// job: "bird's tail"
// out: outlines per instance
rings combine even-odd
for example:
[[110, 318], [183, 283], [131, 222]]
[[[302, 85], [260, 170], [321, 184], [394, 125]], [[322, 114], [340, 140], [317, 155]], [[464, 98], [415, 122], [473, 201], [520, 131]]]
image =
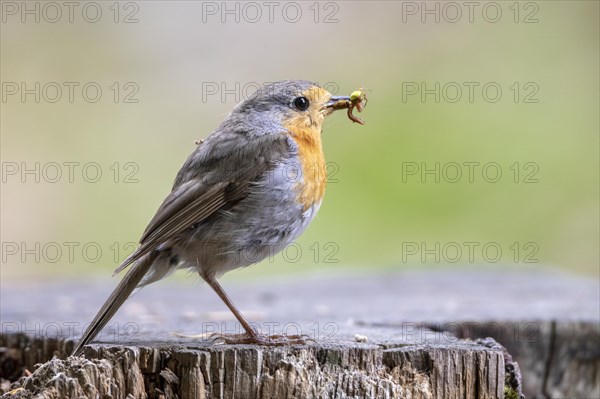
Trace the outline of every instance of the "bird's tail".
[[77, 344], [72, 354], [74, 356], [78, 356], [85, 345], [89, 343], [103, 328], [126, 300], [140, 283], [151, 267], [156, 257], [156, 252], [155, 251], [143, 257], [139, 260], [130, 268], [121, 281], [103, 305]]

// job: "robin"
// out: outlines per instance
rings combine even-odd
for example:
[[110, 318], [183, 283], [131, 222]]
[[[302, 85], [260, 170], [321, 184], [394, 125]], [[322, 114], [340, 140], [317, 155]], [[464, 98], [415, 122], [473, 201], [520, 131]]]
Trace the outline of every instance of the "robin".
[[348, 116], [352, 117], [352, 108], [362, 109], [362, 91], [354, 92], [352, 96], [334, 96], [317, 84], [307, 81], [291, 80], [268, 84], [237, 105], [214, 132], [197, 145], [178, 173], [171, 192], [163, 202], [143, 233], [139, 247], [116, 269], [115, 274], [129, 267], [128, 271], [94, 318], [75, 348], [74, 355], [78, 355], [84, 346], [98, 334], [133, 291], [168, 276], [178, 269], [189, 269], [198, 273], [230, 309], [245, 330], [245, 334], [224, 336], [226, 343], [253, 343], [265, 345], [277, 345], [302, 342], [303, 336], [266, 336], [255, 331], [241, 314], [216, 279], [229, 271], [256, 263], [284, 248], [302, 233], [319, 210], [326, 187], [326, 169], [321, 140], [322, 125], [326, 116], [338, 109], [348, 109]]

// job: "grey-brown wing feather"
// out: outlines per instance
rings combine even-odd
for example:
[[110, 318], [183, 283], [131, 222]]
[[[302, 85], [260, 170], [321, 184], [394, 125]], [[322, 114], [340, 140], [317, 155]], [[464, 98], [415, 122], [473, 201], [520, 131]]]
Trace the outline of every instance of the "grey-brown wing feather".
[[275, 161], [287, 155], [289, 148], [288, 139], [283, 135], [268, 135], [250, 140], [244, 140], [238, 133], [234, 136], [226, 133], [211, 135], [188, 159], [177, 176], [172, 192], [165, 200], [145, 230], [140, 241], [140, 247], [123, 262], [113, 273], [116, 274], [154, 250], [160, 245], [172, 239], [195, 224], [204, 221], [219, 210], [241, 199], [246, 195], [248, 187], [272, 167]]
[[165, 205], [161, 206], [146, 230], [140, 242], [140, 247], [132, 254], [114, 271], [115, 275], [132, 263], [140, 259], [145, 255], [157, 248], [157, 246], [198, 222], [204, 220], [227, 203], [226, 188], [230, 183], [222, 182], [207, 188], [198, 181], [192, 181], [171, 193], [168, 198], [175, 197]]

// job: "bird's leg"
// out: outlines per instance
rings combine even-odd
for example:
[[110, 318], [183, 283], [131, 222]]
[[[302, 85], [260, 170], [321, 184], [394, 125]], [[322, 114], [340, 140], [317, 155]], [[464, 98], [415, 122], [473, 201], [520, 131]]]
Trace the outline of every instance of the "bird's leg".
[[261, 345], [276, 346], [295, 344], [305, 344], [308, 339], [306, 335], [292, 335], [288, 336], [280, 335], [275, 335], [269, 336], [257, 333], [250, 325], [246, 319], [242, 315], [218, 282], [214, 276], [207, 276], [200, 274], [201, 276], [223, 301], [232, 312], [247, 333], [243, 334], [213, 334], [213, 338], [222, 340], [227, 344], [248, 344], [252, 343]]
[[213, 277], [202, 276], [207, 283], [217, 294], [232, 312], [237, 319], [240, 323], [246, 332], [250, 337], [256, 337], [257, 334], [230, 299], [216, 279]]

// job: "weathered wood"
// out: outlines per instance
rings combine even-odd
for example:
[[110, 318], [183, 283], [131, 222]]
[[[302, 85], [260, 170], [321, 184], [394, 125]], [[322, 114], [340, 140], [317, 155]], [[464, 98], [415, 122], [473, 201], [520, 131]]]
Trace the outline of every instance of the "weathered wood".
[[560, 322], [554, 321], [538, 322], [495, 322], [493, 329], [487, 327], [484, 331], [481, 327], [492, 323], [460, 323], [458, 336], [464, 338], [475, 338], [483, 336], [489, 336], [502, 343], [513, 357], [517, 359], [521, 369], [524, 370], [522, 382], [526, 392], [532, 393], [531, 397], [556, 398], [600, 398], [600, 324], [589, 321], [564, 321]]
[[[598, 282], [537, 270], [437, 270], [399, 272], [378, 277], [354, 276], [321, 276], [292, 283], [285, 281], [225, 283], [229, 292], [251, 320], [255, 320], [263, 331], [301, 333], [307, 334], [317, 341], [306, 346], [270, 348], [216, 345], [172, 333], [194, 334], [219, 330], [235, 331], [239, 329], [218, 299], [205, 286], [167, 282], [147, 288], [131, 299], [94, 344], [85, 350], [89, 360], [65, 359], [74, 342], [112, 286], [102, 283], [51, 285], [22, 294], [21, 287], [3, 285], [1, 345], [22, 368], [36, 372], [20, 382], [22, 398], [36, 389], [51, 395], [57, 386], [75, 393], [107, 392], [114, 397], [177, 397], [373, 397], [453, 398], [519, 396], [520, 374], [510, 355], [520, 364], [527, 397], [594, 397], [599, 392], [600, 356], [598, 333], [600, 293]], [[508, 348], [508, 352], [491, 340], [468, 341], [490, 336]], [[55, 353], [58, 357], [45, 364]]]
[[[426, 331], [430, 344], [400, 344], [389, 341], [384, 345], [346, 341], [340, 343], [268, 348], [249, 345], [138, 345], [134, 346], [94, 345], [86, 347], [84, 357], [60, 359], [72, 346], [72, 342], [58, 342], [57, 357], [39, 366], [33, 374], [13, 386], [15, 394], [6, 397], [26, 397], [31, 394], [41, 398], [68, 397], [106, 397], [123, 398], [130, 397], [199, 398], [210, 397], [233, 398], [309, 398], [357, 397], [447, 398], [502, 398], [505, 384], [504, 358], [501, 350], [470, 341], [458, 341], [448, 344], [442, 334]], [[48, 348], [42, 340], [29, 340], [24, 346], [25, 350], [42, 353]], [[16, 346], [19, 336], [3, 337], [5, 344]]]

